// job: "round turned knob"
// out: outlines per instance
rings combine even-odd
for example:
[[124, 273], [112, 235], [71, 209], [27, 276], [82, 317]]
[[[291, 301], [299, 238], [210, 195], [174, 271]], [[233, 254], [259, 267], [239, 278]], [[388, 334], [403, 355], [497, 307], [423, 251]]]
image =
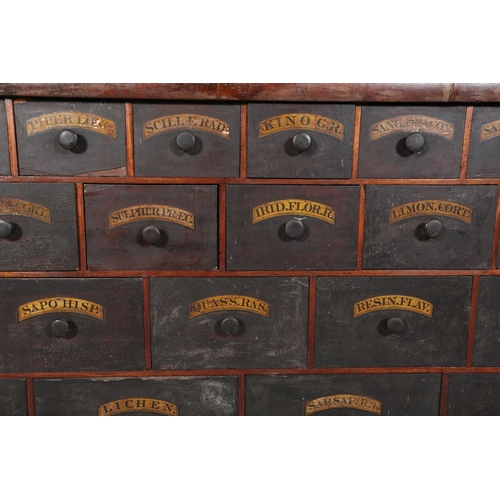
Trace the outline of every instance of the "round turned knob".
[[234, 335], [238, 333], [239, 327], [239, 322], [236, 318], [232, 317], [229, 317], [224, 319], [221, 323], [221, 327], [223, 332], [227, 335]]
[[387, 329], [391, 334], [395, 334], [398, 335], [404, 333], [406, 329], [406, 324], [401, 318], [397, 317], [393, 317], [388, 319], [386, 325]]
[[13, 230], [13, 225], [9, 222], [4, 220], [0, 220], [0, 238], [5, 238], [11, 235]]
[[305, 228], [302, 222], [296, 219], [293, 219], [288, 222], [285, 226], [285, 232], [287, 236], [293, 239], [296, 239], [300, 237], [303, 233]]
[[142, 233], [142, 237], [145, 243], [152, 245], [157, 244], [161, 237], [161, 233], [159, 229], [154, 226], [151, 225], [143, 229]]
[[296, 134], [293, 138], [292, 142], [293, 146], [296, 150], [300, 152], [304, 152], [308, 150], [312, 144], [312, 140], [310, 136], [306, 133], [301, 132], [301, 133]]
[[193, 149], [196, 141], [196, 137], [192, 133], [187, 131], [184, 131], [177, 135], [176, 139], [176, 143], [180, 150], [187, 152]]
[[71, 329], [70, 325], [67, 321], [61, 320], [55, 320], [49, 325], [50, 333], [55, 337], [62, 338], [69, 334]]
[[435, 238], [439, 236], [440, 236], [443, 231], [443, 224], [438, 220], [431, 220], [424, 224], [424, 233], [430, 238]]
[[78, 137], [76, 133], [70, 130], [64, 130], [59, 133], [58, 139], [60, 146], [68, 150], [73, 150], [76, 146], [78, 141]]
[[424, 147], [425, 143], [425, 139], [423, 135], [419, 133], [413, 133], [407, 137], [405, 143], [406, 147], [409, 151], [413, 153], [417, 153], [421, 151]]

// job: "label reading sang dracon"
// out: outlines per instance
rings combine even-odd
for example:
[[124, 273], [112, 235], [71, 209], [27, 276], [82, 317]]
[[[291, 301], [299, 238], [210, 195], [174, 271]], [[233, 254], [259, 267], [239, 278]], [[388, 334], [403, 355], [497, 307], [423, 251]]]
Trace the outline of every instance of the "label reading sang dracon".
[[433, 306], [431, 303], [416, 297], [397, 295], [385, 295], [368, 298], [356, 303], [354, 306], [354, 317], [380, 310], [393, 309], [397, 309], [406, 310], [418, 313], [428, 317], [432, 317], [433, 310]]
[[212, 133], [229, 140], [230, 134], [229, 124], [221, 120], [212, 117], [194, 114], [179, 114], [177, 115], [163, 116], [149, 121], [143, 124], [143, 138], [146, 139], [172, 130], [181, 129], [193, 129]]
[[169, 416], [178, 416], [178, 406], [169, 402], [156, 399], [146, 398], [128, 398], [107, 403], [99, 406], [98, 413], [99, 416], [109, 416], [123, 413], [138, 412], [145, 412], [156, 413]]
[[229, 295], [224, 295], [220, 296], [215, 296], [206, 298], [195, 302], [190, 305], [190, 318], [194, 318], [200, 315], [216, 311], [235, 310], [245, 311], [269, 317], [269, 304], [266, 302], [249, 296]]
[[292, 129], [303, 129], [314, 130], [322, 133], [327, 134], [342, 140], [344, 139], [344, 125], [336, 120], [318, 115], [312, 114], [295, 113], [291, 114], [286, 114], [274, 117], [261, 121], [259, 125], [259, 139], [274, 133]]
[[356, 395], [348, 394], [339, 394], [318, 398], [310, 401], [306, 404], [305, 411], [305, 415], [310, 415], [316, 413], [333, 409], [344, 408], [350, 408], [369, 412], [380, 415], [382, 410], [382, 404], [377, 400]]
[[0, 214], [10, 214], [31, 217], [50, 224], [51, 222], [51, 215], [49, 209], [41, 205], [35, 203], [13, 198], [0, 198]]
[[425, 132], [431, 134], [438, 135], [451, 140], [454, 133], [454, 124], [428, 116], [418, 115], [403, 115], [386, 119], [371, 125], [369, 137], [370, 141], [376, 140], [391, 134], [399, 132]]
[[57, 312], [71, 312], [86, 315], [101, 320], [104, 318], [104, 310], [101, 305], [85, 300], [75, 298], [59, 297], [54, 297], [36, 300], [22, 305], [18, 308], [18, 321], [21, 322], [36, 316]]
[[484, 141], [486, 140], [497, 136], [500, 135], [500, 120], [496, 120], [498, 121], [491, 122], [483, 125], [480, 130], [480, 142]]
[[57, 128], [79, 127], [103, 134], [116, 139], [116, 127], [113, 121], [96, 115], [76, 112], [56, 112], [35, 117], [27, 120], [26, 124], [28, 137], [38, 133]]
[[396, 207], [390, 211], [389, 223], [391, 224], [399, 220], [422, 215], [440, 215], [452, 217], [463, 221], [469, 224], [471, 223], [472, 210], [470, 208], [453, 202], [440, 200], [421, 200], [407, 203]]
[[252, 213], [252, 223], [254, 224], [263, 220], [274, 217], [286, 215], [301, 215], [315, 217], [331, 224], [335, 224], [335, 211], [330, 207], [321, 203], [306, 200], [290, 199], [285, 200], [279, 200], [266, 203], [253, 208]]

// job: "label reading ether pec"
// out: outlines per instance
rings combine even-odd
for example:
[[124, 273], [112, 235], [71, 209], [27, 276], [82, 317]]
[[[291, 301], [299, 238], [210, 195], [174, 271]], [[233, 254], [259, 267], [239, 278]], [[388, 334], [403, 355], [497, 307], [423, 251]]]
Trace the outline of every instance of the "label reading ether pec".
[[158, 117], [143, 124], [143, 138], [147, 139], [151, 137], [177, 129], [193, 129], [212, 133], [229, 140], [230, 134], [229, 124], [221, 120], [212, 117], [194, 114], [180, 114], [174, 115]]
[[419, 201], [409, 202], [391, 209], [390, 213], [389, 222], [391, 224], [399, 220], [422, 215], [439, 215], [452, 217], [463, 221], [470, 224], [471, 222], [472, 210], [468, 207], [453, 202], [441, 200], [421, 200]]
[[175, 404], [165, 401], [149, 398], [127, 398], [114, 401], [99, 406], [98, 411], [98, 416], [107, 416], [125, 413], [136, 412], [144, 412], [155, 413], [170, 416], [178, 416], [178, 408]]
[[370, 132], [369, 137], [370, 141], [376, 140], [394, 133], [403, 132], [424, 132], [431, 134], [438, 135], [451, 140], [454, 133], [454, 124], [428, 116], [418, 115], [403, 115], [385, 119], [370, 126]]
[[223, 295], [210, 297], [197, 301], [191, 304], [189, 310], [191, 319], [203, 314], [218, 311], [233, 310], [237, 310], [249, 312], [267, 317], [269, 317], [269, 304], [266, 302], [259, 299], [247, 296], [231, 295]]
[[58, 297], [44, 298], [21, 305], [18, 309], [18, 321], [21, 322], [36, 316], [57, 312], [71, 312], [86, 315], [101, 320], [104, 318], [104, 310], [102, 306], [93, 302], [76, 298]]
[[365, 299], [354, 304], [354, 318], [358, 317], [358, 316], [380, 310], [395, 309], [405, 310], [418, 313], [428, 317], [432, 317], [433, 309], [433, 305], [429, 302], [422, 299], [410, 296], [394, 295], [385, 295], [383, 296], [378, 296]]
[[252, 223], [254, 224], [263, 220], [274, 217], [286, 215], [299, 215], [315, 217], [331, 224], [335, 224], [335, 213], [332, 208], [324, 204], [307, 200], [290, 199], [280, 200], [265, 203], [253, 208], [252, 213]]
[[340, 122], [329, 118], [314, 114], [292, 113], [277, 116], [261, 121], [259, 125], [259, 139], [275, 133], [293, 129], [305, 129], [312, 130], [327, 134], [342, 140], [344, 139], [344, 125]]
[[326, 396], [312, 400], [306, 403], [305, 411], [305, 415], [310, 415], [316, 413], [333, 409], [346, 408], [350, 408], [368, 412], [380, 415], [382, 410], [381, 402], [373, 399], [357, 395], [347, 394], [336, 394], [338, 395]]
[[49, 209], [39, 204], [19, 199], [9, 198], [0, 198], [0, 214], [8, 214], [24, 216], [34, 218], [49, 224], [51, 223], [51, 215]]

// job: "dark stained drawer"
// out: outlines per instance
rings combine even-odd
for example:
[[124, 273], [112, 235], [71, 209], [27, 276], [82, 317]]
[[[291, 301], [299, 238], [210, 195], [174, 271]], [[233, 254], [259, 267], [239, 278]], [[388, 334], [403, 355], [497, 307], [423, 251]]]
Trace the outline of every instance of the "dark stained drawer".
[[276, 104], [252, 103], [248, 105], [248, 161], [247, 173], [248, 177], [279, 178], [349, 178], [351, 174], [354, 120], [354, 105], [340, 105], [280, 103]]
[[0, 279], [0, 314], [3, 319], [0, 329], [0, 372], [67, 371], [92, 370], [128, 370], [145, 369], [142, 300], [142, 284], [140, 279], [76, 279], [57, 278], [53, 279]]
[[462, 151], [465, 115], [465, 106], [441, 107], [419, 106], [362, 106], [358, 177], [366, 178], [459, 178]]
[[4, 100], [0, 100], [0, 176], [10, 175], [9, 151], [7, 135], [7, 126], [5, 110], [5, 105]]
[[366, 211], [363, 262], [364, 269], [485, 269], [490, 267], [492, 250], [495, 214], [498, 190], [497, 186], [366, 186]]
[[125, 121], [125, 108], [123, 103], [109, 103], [68, 101], [63, 102], [37, 101], [15, 102], [15, 113], [20, 175], [49, 175], [53, 176], [90, 175], [103, 175], [126, 176]]
[[308, 311], [308, 278], [151, 278], [152, 356], [154, 369], [174, 369], [298, 367], [305, 367], [306, 363]]
[[141, 103], [133, 105], [135, 148], [135, 171], [137, 176], [170, 177], [239, 177], [240, 141], [240, 104], [160, 104], [156, 103], [148, 104]]
[[359, 188], [352, 186], [283, 186], [279, 185], [267, 186], [227, 186], [227, 268], [231, 270], [344, 269], [354, 269], [356, 262], [357, 228], [358, 214]]
[[417, 277], [413, 278], [383, 277], [328, 278], [320, 276], [317, 280], [316, 314], [315, 367], [440, 366], [465, 366], [469, 315], [472, 277]]
[[92, 270], [117, 269], [215, 269], [217, 265], [218, 236], [217, 231], [217, 186], [162, 186], [145, 186], [85, 185], [87, 252], [88, 268]]
[[1, 183], [0, 188], [0, 271], [33, 271], [74, 270], [78, 268], [78, 251], [75, 197], [75, 187], [71, 184], [43, 184], [19, 183], [13, 184]]
[[19, 380], [13, 379], [11, 380], [0, 380], [0, 416], [27, 416], [27, 405], [26, 384], [26, 380]]
[[214, 415], [237, 415], [237, 377], [169, 377], [167, 378], [133, 378], [35, 380], [35, 402], [37, 415], [130, 416], [138, 415], [165, 416]]
[[340, 375], [275, 375], [271, 376], [251, 375], [246, 376], [246, 415], [316, 416], [341, 415], [355, 416], [398, 415], [416, 415], [425, 416], [438, 414], [441, 374], [345, 374]]
[[500, 415], [500, 374], [486, 373], [457, 373], [449, 375], [448, 392], [448, 402], [447, 415], [454, 416], [477, 416], [481, 415], [490, 416], [496, 416]]

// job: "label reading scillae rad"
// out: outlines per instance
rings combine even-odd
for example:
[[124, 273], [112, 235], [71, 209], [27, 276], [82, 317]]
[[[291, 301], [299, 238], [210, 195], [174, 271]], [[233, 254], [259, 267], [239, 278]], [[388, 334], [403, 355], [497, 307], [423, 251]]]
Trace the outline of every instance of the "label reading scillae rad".
[[421, 200], [417, 201], [409, 202], [391, 209], [390, 213], [389, 222], [391, 224], [397, 221], [404, 219], [421, 215], [439, 215], [452, 217], [470, 224], [471, 223], [472, 211], [469, 207], [453, 202], [441, 200]]
[[178, 129], [191, 129], [203, 131], [215, 134], [225, 139], [229, 139], [230, 135], [230, 131], [229, 124], [221, 120], [212, 117], [194, 114], [180, 114], [158, 117], [143, 124], [143, 139], [147, 139], [163, 133]]
[[433, 309], [433, 305], [429, 302], [422, 299], [410, 296], [396, 295], [384, 295], [367, 298], [354, 304], [354, 318], [362, 315], [380, 310], [395, 309], [407, 310], [408, 311], [415, 312], [428, 317], [432, 317]]
[[168, 416], [178, 416], [178, 408], [175, 404], [157, 399], [145, 398], [128, 398], [109, 402], [98, 407], [98, 416], [108, 416], [133, 412], [142, 412], [155, 413]]
[[261, 121], [259, 125], [259, 139], [275, 133], [293, 129], [303, 129], [314, 130], [337, 138], [343, 141], [344, 137], [344, 126], [341, 122], [322, 116], [314, 114], [299, 113], [285, 114], [277, 116]]
[[195, 302], [190, 305], [189, 311], [191, 319], [203, 314], [217, 311], [236, 310], [249, 312], [260, 315], [265, 317], [269, 317], [269, 304], [262, 300], [248, 296], [232, 295], [220, 295], [206, 298]]
[[252, 211], [252, 223], [254, 224], [263, 220], [278, 216], [289, 215], [300, 215], [314, 217], [334, 225], [336, 214], [332, 208], [324, 204], [307, 200], [293, 199], [280, 200], [273, 201], [254, 207]]
[[19, 199], [9, 198], [0, 198], [0, 214], [8, 214], [17, 215], [34, 218], [49, 224], [51, 223], [51, 215], [49, 209], [39, 204]]
[[75, 298], [59, 297], [51, 297], [29, 302], [20, 306], [17, 311], [19, 322], [41, 315], [56, 312], [71, 312], [86, 315], [102, 321], [104, 318], [104, 308], [100, 305], [90, 301]]
[[440, 136], [452, 140], [454, 133], [454, 126], [452, 123], [428, 116], [420, 115], [403, 115], [385, 119], [370, 125], [369, 140], [373, 141], [397, 132], [423, 132]]
[[362, 396], [349, 394], [338, 394], [336, 395], [321, 397], [307, 402], [305, 408], [305, 415], [311, 415], [316, 413], [333, 409], [346, 408], [350, 408], [364, 411], [380, 415], [382, 410], [382, 405], [380, 401]]

